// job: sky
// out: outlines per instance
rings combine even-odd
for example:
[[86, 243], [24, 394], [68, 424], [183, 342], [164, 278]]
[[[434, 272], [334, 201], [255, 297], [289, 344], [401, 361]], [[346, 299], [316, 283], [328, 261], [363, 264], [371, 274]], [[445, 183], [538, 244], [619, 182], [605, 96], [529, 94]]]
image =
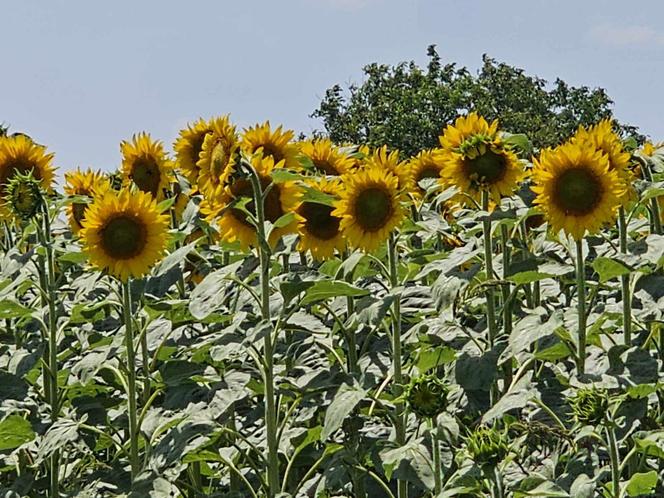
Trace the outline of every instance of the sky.
[[603, 86], [615, 102], [614, 114], [622, 121], [639, 126], [644, 134], [664, 140], [664, 31], [659, 28], [664, 12], [664, 2], [654, 0], [629, 3], [616, 0], [509, 0], [502, 2], [479, 0], [189, 0], [115, 0], [111, 2], [84, 0], [3, 0], [0, 33], [3, 44], [0, 68], [0, 120], [16, 131], [25, 132], [50, 149], [61, 172], [80, 167], [111, 170], [120, 165], [120, 142], [143, 130], [170, 146], [181, 128], [196, 118], [227, 114], [240, 128], [267, 120], [307, 134], [322, 125], [310, 116], [329, 86], [362, 81], [362, 66], [372, 62], [392, 64], [409, 59], [426, 65], [426, 46], [435, 43], [444, 62], [455, 62], [476, 72], [484, 53], [552, 82], [558, 76], [573, 85]]

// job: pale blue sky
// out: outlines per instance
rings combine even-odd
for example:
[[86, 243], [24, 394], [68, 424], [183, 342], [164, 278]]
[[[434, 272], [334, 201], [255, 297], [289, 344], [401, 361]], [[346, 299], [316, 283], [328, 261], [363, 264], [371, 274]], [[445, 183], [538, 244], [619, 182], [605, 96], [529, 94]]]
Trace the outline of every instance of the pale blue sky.
[[194, 118], [230, 113], [234, 122], [243, 127], [267, 119], [305, 133], [321, 126], [309, 117], [327, 88], [337, 82], [361, 81], [361, 67], [370, 62], [394, 63], [412, 59], [425, 64], [427, 44], [435, 43], [444, 61], [454, 61], [475, 71], [481, 63], [482, 53], [525, 69], [529, 73], [551, 80], [558, 76], [575, 85], [604, 86], [615, 101], [615, 114], [658, 140], [664, 138], [664, 31], [660, 29], [664, 3], [656, 0], [635, 2], [564, 0], [469, 1], [459, 0], [320, 0], [224, 1], [118, 0], [106, 2], [87, 0], [6, 0], [1, 3], [0, 34], [3, 44], [0, 83], [0, 119], [17, 131], [25, 131], [54, 151], [61, 171], [78, 166], [111, 169], [120, 164], [119, 142], [144, 129], [170, 145], [181, 127]]

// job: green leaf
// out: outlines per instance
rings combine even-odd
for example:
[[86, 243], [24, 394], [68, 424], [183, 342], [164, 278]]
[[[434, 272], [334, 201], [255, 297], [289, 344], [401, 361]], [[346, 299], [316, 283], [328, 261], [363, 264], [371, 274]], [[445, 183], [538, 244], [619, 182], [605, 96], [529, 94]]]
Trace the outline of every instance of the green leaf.
[[272, 171], [271, 176], [273, 183], [283, 183], [291, 181], [296, 181], [303, 180], [302, 176], [298, 174], [282, 168], [277, 168]]
[[427, 348], [422, 350], [418, 357], [417, 367], [421, 375], [428, 371], [441, 365], [452, 363], [456, 357], [456, 351], [450, 347], [446, 346], [439, 346], [432, 349]]
[[323, 429], [320, 435], [321, 441], [325, 441], [328, 437], [340, 428], [344, 420], [361, 400], [366, 396], [366, 391], [356, 387], [352, 387], [344, 383], [340, 388], [326, 411]]
[[507, 279], [517, 285], [521, 285], [530, 283], [542, 280], [547, 278], [551, 278], [555, 275], [549, 273], [545, 273], [536, 271], [523, 271], [525, 272], [516, 273]]
[[230, 275], [235, 274], [243, 262], [239, 261], [207, 275], [203, 281], [195, 287], [190, 296], [189, 310], [192, 316], [199, 320], [203, 320], [219, 307], [219, 298], [228, 283], [227, 279]]
[[162, 213], [170, 209], [174, 204], [176, 200], [176, 197], [172, 197], [162, 201], [158, 204], [157, 209]]
[[18, 303], [12, 300], [7, 299], [3, 299], [0, 303], [0, 319], [22, 318], [31, 314], [33, 310]]
[[628, 482], [625, 490], [628, 496], [632, 497], [651, 494], [654, 490], [657, 483], [658, 476], [656, 471], [654, 470], [644, 473], [634, 473]]
[[35, 434], [29, 421], [18, 415], [8, 415], [0, 424], [0, 451], [15, 449], [35, 438]]
[[346, 296], [356, 297], [369, 294], [368, 290], [359, 288], [343, 281], [322, 280], [317, 282], [307, 290], [304, 298], [301, 303], [303, 306], [315, 302], [335, 297]]
[[303, 189], [304, 190], [302, 198], [303, 202], [308, 202], [326, 205], [331, 207], [335, 207], [336, 199], [335, 197], [329, 194], [320, 191], [320, 190], [306, 186], [304, 186]]
[[592, 266], [599, 276], [600, 282], [603, 283], [611, 279], [624, 275], [629, 274], [631, 270], [623, 263], [617, 259], [605, 257], [598, 257], [593, 261]]

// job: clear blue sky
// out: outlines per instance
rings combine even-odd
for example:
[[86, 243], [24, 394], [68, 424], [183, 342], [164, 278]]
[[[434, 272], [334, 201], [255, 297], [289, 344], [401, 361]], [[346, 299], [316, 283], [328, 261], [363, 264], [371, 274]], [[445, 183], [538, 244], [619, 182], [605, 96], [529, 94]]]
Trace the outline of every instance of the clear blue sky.
[[469, 1], [457, 0], [298, 0], [228, 1], [118, 0], [106, 2], [86, 0], [6, 0], [1, 7], [0, 34], [3, 44], [0, 83], [0, 120], [50, 146], [62, 171], [78, 166], [111, 169], [119, 165], [119, 142], [144, 129], [170, 145], [181, 127], [194, 118], [228, 113], [242, 127], [267, 119], [305, 133], [321, 126], [309, 116], [329, 85], [361, 80], [361, 66], [372, 61], [392, 63], [412, 59], [425, 64], [427, 44], [436, 43], [443, 59], [478, 69], [483, 52], [551, 81], [558, 76], [572, 84], [605, 87], [615, 102], [615, 115], [657, 139], [664, 139], [664, 32], [661, 28], [664, 4], [657, 0], [635, 2], [564, 0]]

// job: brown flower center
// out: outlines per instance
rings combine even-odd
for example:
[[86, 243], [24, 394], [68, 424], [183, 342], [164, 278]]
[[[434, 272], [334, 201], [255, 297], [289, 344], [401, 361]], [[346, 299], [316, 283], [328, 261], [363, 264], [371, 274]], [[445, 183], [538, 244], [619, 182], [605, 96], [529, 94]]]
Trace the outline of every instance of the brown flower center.
[[159, 166], [154, 158], [147, 156], [137, 158], [134, 162], [131, 175], [132, 180], [141, 191], [149, 193], [155, 198], [159, 192], [159, 188], [161, 177]]
[[464, 168], [467, 176], [475, 183], [482, 185], [490, 185], [499, 182], [505, 175], [507, 168], [506, 158], [502, 155], [487, 149], [485, 153], [473, 159], [464, 159]]
[[147, 229], [144, 224], [130, 214], [120, 213], [109, 220], [101, 230], [101, 244], [104, 251], [108, 256], [114, 259], [125, 260], [133, 258], [141, 254], [147, 243]]
[[359, 193], [354, 203], [354, 215], [363, 230], [370, 232], [374, 232], [379, 230], [385, 226], [393, 214], [394, 210], [390, 193], [382, 188], [375, 186], [367, 188]]
[[555, 179], [555, 183], [553, 191], [553, 200], [557, 207], [567, 214], [578, 216], [582, 216], [592, 212], [598, 205], [601, 201], [603, 193], [603, 187], [601, 181], [592, 170], [584, 167], [577, 167], [565, 171]]
[[[264, 202], [264, 210], [266, 221], [275, 222], [284, 214], [281, 203], [279, 184], [274, 183], [270, 188]], [[235, 181], [230, 188], [232, 194], [235, 199], [248, 196], [251, 200], [245, 205], [245, 209], [250, 213], [256, 217], [256, 214], [253, 190], [249, 180], [242, 178]], [[245, 212], [238, 208], [231, 208], [230, 212], [237, 220], [250, 227], [254, 228], [248, 220]], [[263, 193], [271, 183], [269, 179], [261, 177], [261, 186]]]
[[311, 159], [315, 169], [319, 171], [328, 175], [332, 175], [337, 176], [341, 174], [334, 165], [333, 163], [328, 160], [324, 159]]
[[339, 232], [340, 219], [331, 215], [334, 208], [323, 204], [311, 202], [304, 202], [297, 211], [305, 220], [305, 226], [307, 231], [315, 237], [321, 240], [330, 240], [337, 236]]

